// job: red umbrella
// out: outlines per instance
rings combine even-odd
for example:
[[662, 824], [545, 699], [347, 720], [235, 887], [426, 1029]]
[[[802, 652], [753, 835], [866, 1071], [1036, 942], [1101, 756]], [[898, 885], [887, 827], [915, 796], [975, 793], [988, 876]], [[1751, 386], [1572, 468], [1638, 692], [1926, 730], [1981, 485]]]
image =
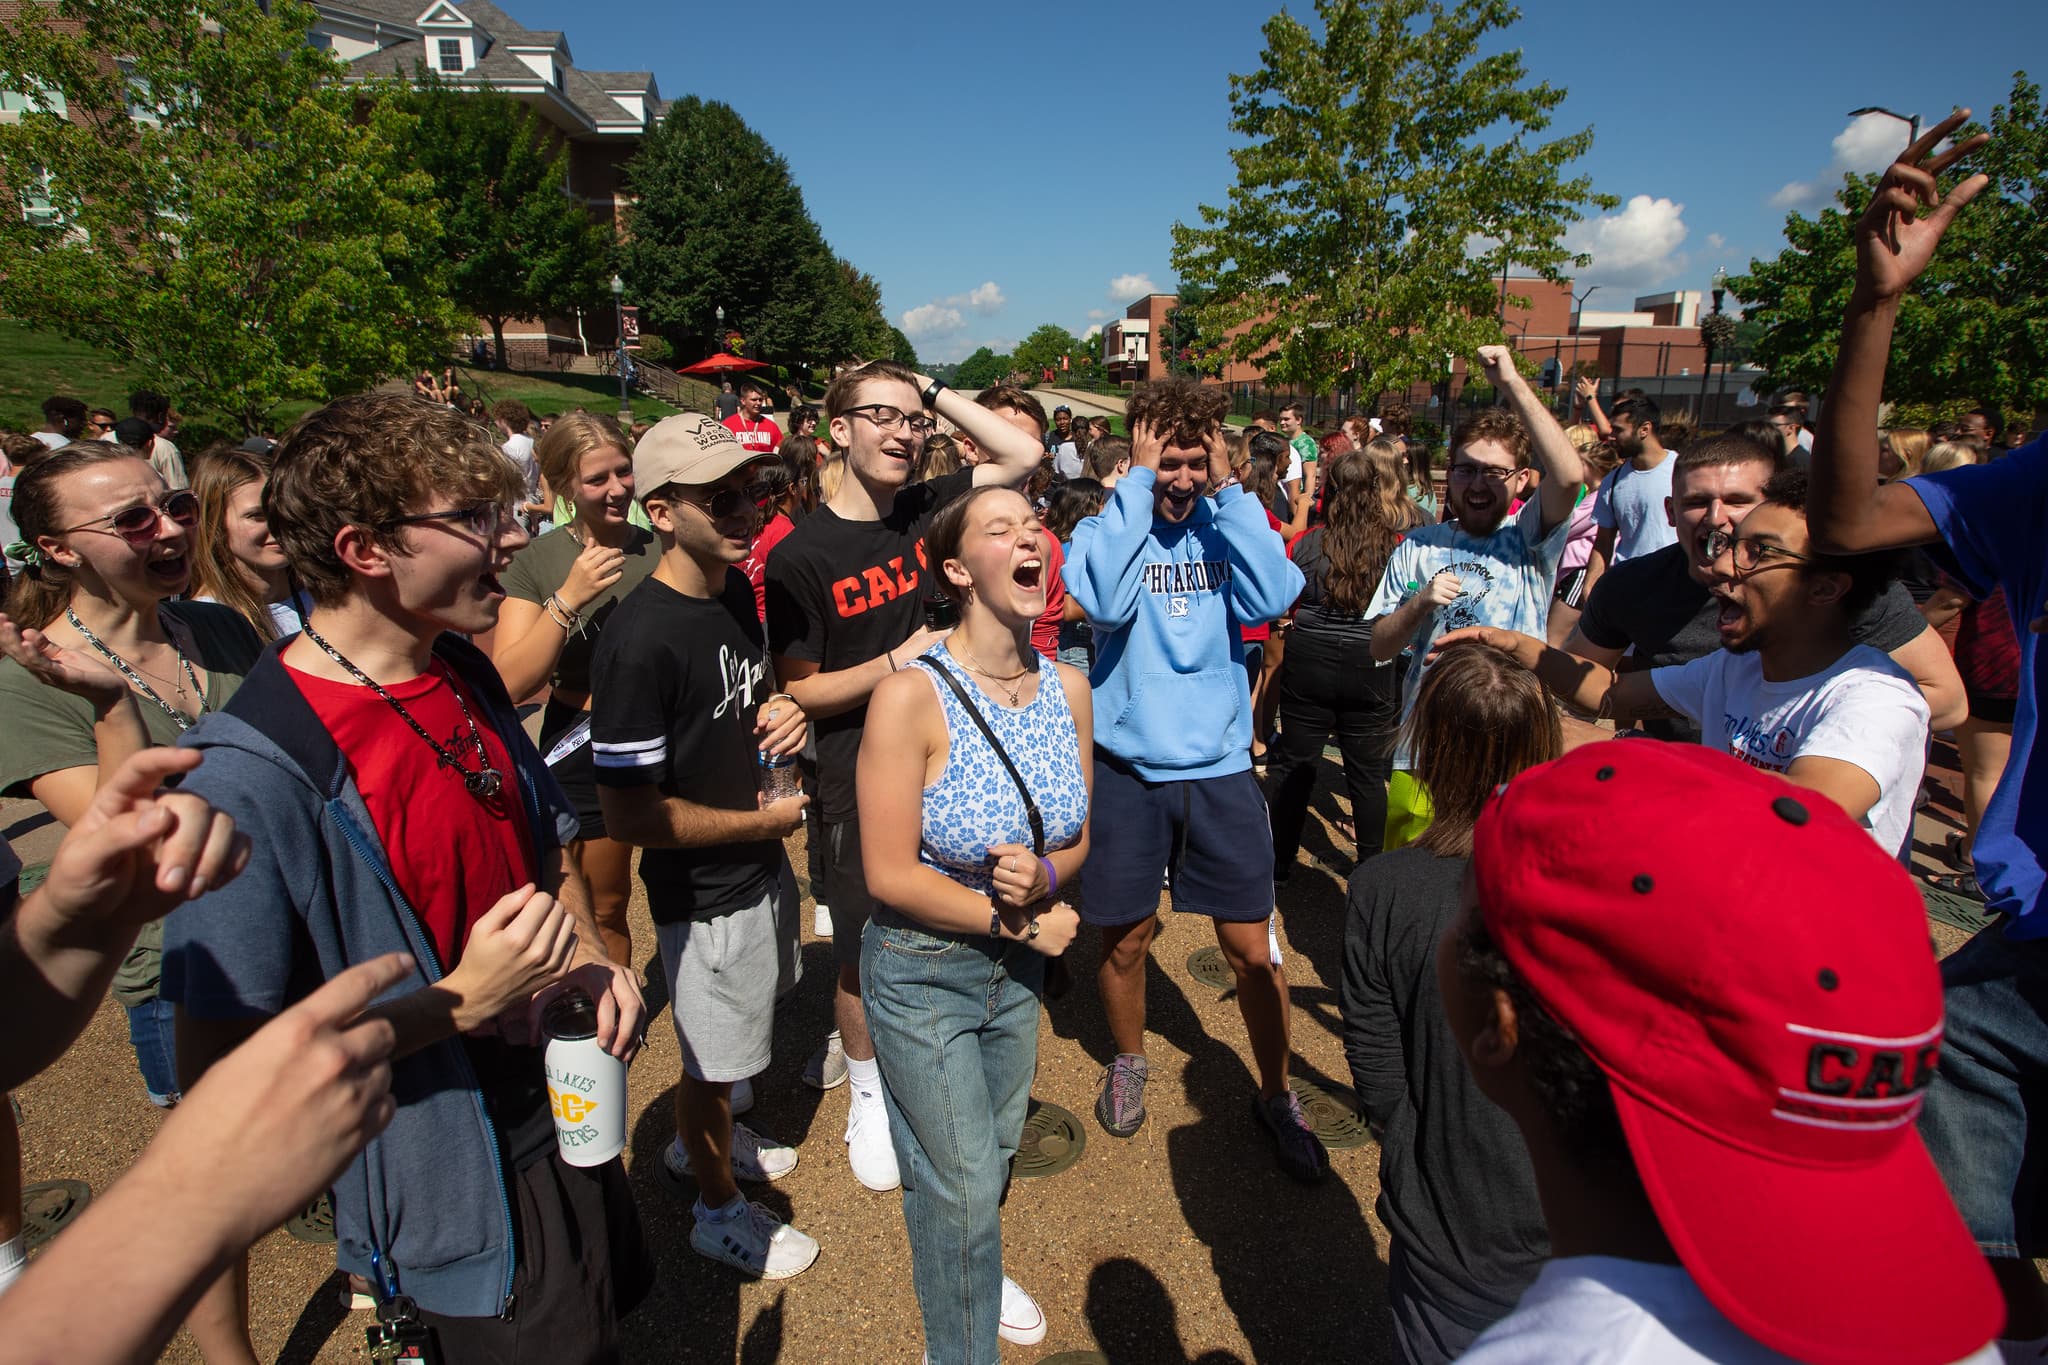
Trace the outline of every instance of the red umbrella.
[[748, 370], [768, 367], [763, 362], [727, 353], [719, 353], [681, 369], [678, 373], [688, 375], [706, 375]]

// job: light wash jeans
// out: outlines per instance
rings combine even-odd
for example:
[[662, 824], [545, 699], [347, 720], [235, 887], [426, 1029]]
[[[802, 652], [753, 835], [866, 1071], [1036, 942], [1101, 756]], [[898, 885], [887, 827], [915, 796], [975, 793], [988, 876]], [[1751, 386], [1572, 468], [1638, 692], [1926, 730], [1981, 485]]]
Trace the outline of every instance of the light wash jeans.
[[864, 932], [861, 966], [864, 1008], [876, 1051], [902, 1182], [904, 1211], [930, 1365], [997, 1365], [1002, 1261], [999, 1205], [1023, 1128], [1036, 1061], [1038, 1021], [1045, 959], [1031, 948], [984, 937], [934, 934], [887, 909], [879, 909]]

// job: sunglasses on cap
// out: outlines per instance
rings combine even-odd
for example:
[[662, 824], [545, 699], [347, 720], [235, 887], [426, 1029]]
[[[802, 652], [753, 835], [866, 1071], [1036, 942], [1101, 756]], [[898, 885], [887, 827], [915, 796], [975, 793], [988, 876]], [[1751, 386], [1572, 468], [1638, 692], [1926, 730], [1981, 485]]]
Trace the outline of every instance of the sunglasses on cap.
[[[199, 501], [190, 490], [174, 490], [159, 502], [144, 502], [63, 530], [58, 535], [90, 530], [105, 534], [116, 534], [135, 547], [147, 545], [161, 538], [161, 520], [166, 517], [180, 529], [191, 529], [199, 521]], [[96, 531], [102, 522], [110, 524], [110, 531]]]

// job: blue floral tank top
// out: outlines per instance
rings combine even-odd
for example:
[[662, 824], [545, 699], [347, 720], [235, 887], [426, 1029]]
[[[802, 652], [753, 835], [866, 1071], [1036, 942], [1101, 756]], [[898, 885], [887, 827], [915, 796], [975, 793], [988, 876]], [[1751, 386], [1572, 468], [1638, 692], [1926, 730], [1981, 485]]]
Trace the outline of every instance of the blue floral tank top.
[[[973, 719], [962, 711], [960, 699], [939, 678], [929, 678], [946, 716], [949, 751], [944, 769], [923, 791], [920, 861], [963, 885], [986, 894], [992, 890], [987, 849], [1007, 842], [1031, 848], [1031, 826], [1017, 787]], [[984, 695], [963, 667], [941, 646], [927, 655], [959, 680], [1005, 749], [1038, 803], [1048, 852], [1077, 842], [1089, 811], [1074, 720], [1055, 667], [1042, 659], [1038, 692], [1028, 704], [1011, 710]]]

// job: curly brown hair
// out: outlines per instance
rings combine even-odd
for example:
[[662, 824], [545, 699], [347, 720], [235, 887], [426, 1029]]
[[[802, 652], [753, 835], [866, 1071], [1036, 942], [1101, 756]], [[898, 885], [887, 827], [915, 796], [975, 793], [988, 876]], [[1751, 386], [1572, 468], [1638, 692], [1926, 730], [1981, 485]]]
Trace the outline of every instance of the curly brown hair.
[[1223, 422], [1229, 408], [1229, 396], [1221, 386], [1205, 385], [1184, 376], [1144, 384], [1134, 391], [1127, 403], [1125, 416], [1126, 430], [1135, 433], [1141, 423], [1149, 423], [1167, 444], [1183, 448], [1200, 447]]
[[1450, 446], [1453, 457], [1473, 442], [1484, 440], [1497, 441], [1509, 450], [1513, 457], [1516, 470], [1530, 467], [1531, 440], [1526, 427], [1516, 415], [1507, 409], [1498, 407], [1482, 409], [1457, 429]]
[[486, 434], [450, 408], [405, 394], [377, 392], [339, 400], [304, 416], [279, 445], [263, 501], [270, 527], [298, 579], [317, 604], [332, 605], [345, 597], [355, 577], [335, 552], [335, 537], [346, 525], [364, 528], [376, 544], [395, 547], [390, 524], [441, 496], [461, 502], [494, 501], [511, 504], [523, 497], [522, 477]]

